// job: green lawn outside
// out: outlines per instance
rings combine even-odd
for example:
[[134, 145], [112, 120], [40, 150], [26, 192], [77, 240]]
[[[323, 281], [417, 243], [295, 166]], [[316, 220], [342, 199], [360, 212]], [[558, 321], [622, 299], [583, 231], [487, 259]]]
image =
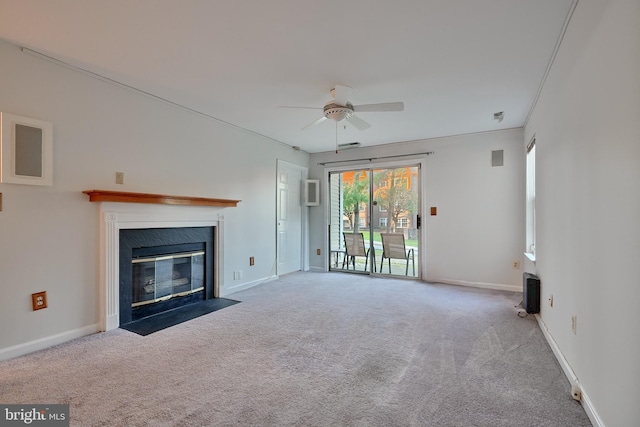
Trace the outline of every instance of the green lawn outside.
[[[418, 240], [416, 239], [405, 239], [405, 245], [408, 246], [414, 247], [418, 247]], [[374, 242], [379, 243], [381, 244], [381, 240], [380, 233], [378, 232], [374, 232]], [[362, 231], [364, 238], [365, 242], [368, 242], [370, 238], [370, 232], [366, 231]]]

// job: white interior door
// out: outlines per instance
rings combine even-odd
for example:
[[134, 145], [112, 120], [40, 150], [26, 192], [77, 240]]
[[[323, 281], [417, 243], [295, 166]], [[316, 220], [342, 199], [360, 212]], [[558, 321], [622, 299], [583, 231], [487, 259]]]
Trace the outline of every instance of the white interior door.
[[301, 191], [303, 181], [306, 177], [306, 169], [283, 161], [278, 161], [277, 176], [277, 274], [280, 275], [303, 269], [303, 229], [304, 223]]

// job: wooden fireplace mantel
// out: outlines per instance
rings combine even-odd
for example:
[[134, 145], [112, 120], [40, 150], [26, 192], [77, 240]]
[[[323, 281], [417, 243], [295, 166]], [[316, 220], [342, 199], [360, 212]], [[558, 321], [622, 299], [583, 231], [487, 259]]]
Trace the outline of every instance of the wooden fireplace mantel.
[[159, 204], [178, 205], [205, 206], [228, 207], [236, 207], [240, 200], [195, 197], [183, 196], [166, 195], [143, 193], [124, 192], [101, 190], [87, 190], [82, 192], [88, 195], [91, 202], [111, 202], [134, 203]]

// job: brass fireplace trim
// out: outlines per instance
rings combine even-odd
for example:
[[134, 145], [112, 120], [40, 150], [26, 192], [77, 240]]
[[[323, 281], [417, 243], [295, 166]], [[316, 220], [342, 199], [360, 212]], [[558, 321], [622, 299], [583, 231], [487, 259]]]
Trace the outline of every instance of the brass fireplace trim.
[[199, 288], [168, 295], [150, 300], [138, 302], [136, 303], [132, 303], [132, 308], [150, 304], [158, 302], [166, 301], [174, 297], [180, 297], [185, 296], [205, 290], [204, 287], [199, 287]]
[[203, 251], [197, 251], [195, 252], [187, 252], [175, 254], [158, 256], [149, 257], [141, 258], [136, 258], [132, 259], [132, 264], [156, 261], [184, 258], [196, 256], [200, 255], [204, 255], [206, 253]]

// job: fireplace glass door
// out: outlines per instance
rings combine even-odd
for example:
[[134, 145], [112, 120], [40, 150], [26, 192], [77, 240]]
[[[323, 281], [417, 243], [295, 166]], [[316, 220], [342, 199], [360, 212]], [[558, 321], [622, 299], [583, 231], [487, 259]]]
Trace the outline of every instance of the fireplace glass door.
[[133, 259], [132, 265], [133, 278], [132, 283], [132, 308], [148, 304], [167, 300], [173, 297], [184, 296], [204, 290], [204, 251], [188, 252]]

